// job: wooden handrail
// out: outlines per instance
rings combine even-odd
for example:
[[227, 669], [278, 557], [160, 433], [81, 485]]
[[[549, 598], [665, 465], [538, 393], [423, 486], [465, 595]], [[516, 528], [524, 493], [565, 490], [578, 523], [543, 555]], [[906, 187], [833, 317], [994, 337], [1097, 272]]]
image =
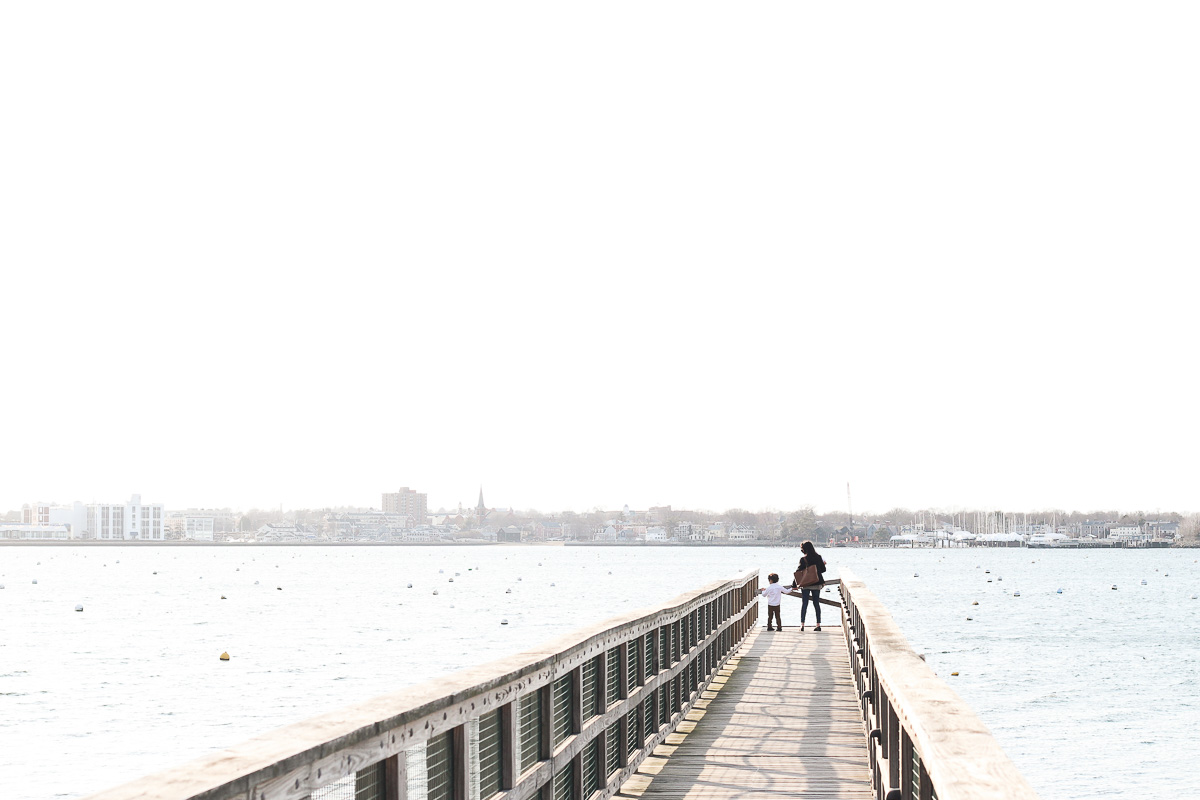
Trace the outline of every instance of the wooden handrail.
[[[597, 741], [602, 752], [609, 727], [620, 724], [620, 770], [602, 769], [599, 785], [581, 795], [599, 800], [610, 797], [647, 754], [672, 731], [726, 659], [734, 652], [757, 618], [757, 570], [680, 595], [658, 607], [631, 612], [555, 639], [537, 648], [289, 725], [181, 766], [93, 795], [91, 800], [303, 800], [322, 787], [381, 764], [385, 765], [376, 800], [405, 800], [404, 764], [406, 753], [447, 732], [453, 733], [452, 773], [459, 785], [447, 800], [465, 800], [462, 779], [471, 779], [465, 726], [498, 709], [508, 747], [501, 770], [506, 789], [491, 796], [497, 800], [524, 800], [540, 793], [546, 797], [555, 777], [571, 769], [578, 785], [583, 750]], [[519, 700], [540, 691], [544, 710], [538, 726], [543, 747], [534, 766], [520, 765], [513, 738]], [[605, 697], [597, 714], [589, 715], [579, 706], [584, 665], [596, 665], [603, 686], [608, 652], [619, 648], [622, 679], [615, 697]], [[570, 676], [572, 684], [571, 732], [560, 742], [553, 742], [546, 705], [553, 682]], [[630, 643], [639, 648], [637, 674], [629, 681], [626, 658]], [[678, 642], [678, 656], [662, 666], [660, 641]], [[640, 745], [626, 731], [629, 712], [639, 710]], [[654, 711], [655, 731], [645, 730], [644, 720]], [[652, 646], [656, 664], [646, 664], [644, 656]]]
[[847, 641], [870, 734], [872, 765], [878, 797], [908, 800], [923, 800], [935, 794], [939, 800], [1037, 800], [1037, 795], [972, 709], [915, 653], [883, 604], [850, 572], [843, 569], [841, 582]]

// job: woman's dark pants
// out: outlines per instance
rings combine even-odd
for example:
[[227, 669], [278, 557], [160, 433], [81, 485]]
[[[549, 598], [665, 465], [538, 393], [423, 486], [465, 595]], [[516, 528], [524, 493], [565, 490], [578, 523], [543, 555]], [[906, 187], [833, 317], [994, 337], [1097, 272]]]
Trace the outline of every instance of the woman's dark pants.
[[814, 607], [815, 616], [817, 625], [821, 624], [821, 610], [819, 598], [819, 589], [802, 589], [802, 596], [801, 619], [802, 625], [804, 624], [808, 605], [811, 599]]

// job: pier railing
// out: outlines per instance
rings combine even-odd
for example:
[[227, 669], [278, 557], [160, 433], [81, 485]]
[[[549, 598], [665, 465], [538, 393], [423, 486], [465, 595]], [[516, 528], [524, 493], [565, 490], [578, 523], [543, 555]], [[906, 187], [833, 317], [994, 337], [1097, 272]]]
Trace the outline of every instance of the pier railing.
[[853, 575], [842, 569], [841, 588], [846, 618], [845, 631], [869, 738], [869, 757], [877, 800], [1034, 800], [1038, 797], [970, 707], [942, 681], [911, 647], [881, 602]]
[[650, 752], [670, 734], [757, 620], [758, 571], [692, 591], [650, 611], [639, 611], [566, 636], [536, 649], [278, 729], [243, 744], [93, 796], [92, 800], [481, 800], [607, 800]]

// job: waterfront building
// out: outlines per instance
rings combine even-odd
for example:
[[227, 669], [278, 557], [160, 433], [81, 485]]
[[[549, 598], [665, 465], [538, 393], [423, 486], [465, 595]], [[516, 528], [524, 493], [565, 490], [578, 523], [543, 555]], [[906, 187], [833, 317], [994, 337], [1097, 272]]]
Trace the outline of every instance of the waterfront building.
[[[27, 504], [22, 507], [22, 524], [38, 526], [65, 526], [69, 532], [67, 538], [83, 538], [87, 518], [85, 506], [79, 502], [75, 502], [68, 506], [40, 502], [32, 504]], [[56, 536], [48, 538], [59, 538]]]
[[260, 527], [256, 533], [256, 538], [260, 541], [288, 541], [311, 540], [318, 538], [316, 534], [300, 527], [293, 523], [269, 523]]
[[70, 528], [66, 525], [0, 523], [0, 539], [21, 540], [67, 540], [70, 536]]
[[1116, 523], [1104, 520], [1087, 520], [1079, 524], [1079, 535], [1083, 537], [1102, 538], [1106, 537], [1109, 531]]
[[660, 526], [654, 526], [646, 528], [645, 539], [646, 542], [664, 542], [668, 540], [668, 537], [666, 529]]
[[417, 526], [427, 524], [427, 495], [402, 486], [396, 493], [382, 493], [382, 512], [407, 515], [412, 518]]
[[1110, 528], [1108, 538], [1118, 541], [1125, 542], [1142, 541], [1140, 540], [1151, 538], [1144, 533], [1139, 525], [1117, 525]]
[[217, 509], [206, 509], [190, 508], [183, 510], [168, 511], [165, 524], [168, 538], [208, 541], [222, 540], [239, 532], [241, 513], [227, 508]]
[[417, 520], [409, 514], [370, 510], [358, 512], [339, 512], [327, 514], [324, 519], [324, 533], [331, 538], [342, 540], [386, 540], [405, 541], [404, 532], [419, 526]]
[[757, 527], [734, 524], [728, 530], [727, 537], [729, 541], [756, 541], [760, 538], [760, 533]]
[[1173, 540], [1177, 538], [1179, 533], [1179, 524], [1174, 522], [1154, 521], [1148, 521], [1143, 525], [1143, 529], [1149, 538], [1159, 540]]
[[533, 539], [536, 541], [554, 541], [564, 539], [563, 523], [552, 521], [550, 522], [538, 522], [533, 525]]
[[185, 524], [182, 533], [183, 538], [195, 541], [205, 541], [210, 542], [214, 541], [215, 521], [213, 517], [204, 517], [190, 516], [185, 518]]
[[129, 502], [122, 504], [93, 503], [86, 506], [85, 530], [80, 538], [88, 538], [98, 540], [127, 540], [160, 541], [164, 540], [165, 513], [163, 504], [143, 504], [140, 495], [134, 493]]

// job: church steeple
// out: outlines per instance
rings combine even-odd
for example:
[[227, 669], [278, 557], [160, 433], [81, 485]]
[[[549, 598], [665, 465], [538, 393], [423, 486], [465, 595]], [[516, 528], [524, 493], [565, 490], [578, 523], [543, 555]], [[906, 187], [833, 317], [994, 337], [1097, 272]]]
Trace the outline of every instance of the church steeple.
[[477, 516], [482, 516], [486, 512], [486, 508], [483, 497], [482, 486], [480, 488], [479, 497], [476, 509]]

